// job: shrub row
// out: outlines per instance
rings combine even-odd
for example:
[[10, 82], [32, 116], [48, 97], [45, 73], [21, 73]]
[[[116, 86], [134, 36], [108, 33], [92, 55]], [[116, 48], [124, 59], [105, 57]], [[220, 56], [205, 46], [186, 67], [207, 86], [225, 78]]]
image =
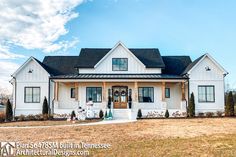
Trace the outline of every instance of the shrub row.
[[[217, 113], [212, 112], [208, 112], [204, 113], [200, 112], [198, 113], [198, 117], [214, 117], [212, 116], [223, 117], [224, 116], [224, 112], [220, 111], [215, 112]], [[137, 114], [137, 118], [142, 118], [143, 114], [142, 116], [142, 112], [141, 109], [139, 109]], [[165, 113], [165, 118], [169, 118], [169, 112], [167, 109]], [[173, 117], [177, 117], [175, 116], [172, 114]]]
[[207, 118], [215, 116], [219, 117], [223, 117], [224, 116], [224, 112], [220, 111], [215, 112], [217, 113], [211, 112], [204, 112], [206, 113], [200, 112], [198, 113], [198, 117], [209, 117]]
[[45, 115], [41, 114], [37, 114], [35, 115], [32, 114], [28, 115], [23, 115], [15, 116], [15, 120], [18, 121], [25, 121], [38, 120], [42, 120], [53, 119], [53, 116], [51, 115], [43, 114]]

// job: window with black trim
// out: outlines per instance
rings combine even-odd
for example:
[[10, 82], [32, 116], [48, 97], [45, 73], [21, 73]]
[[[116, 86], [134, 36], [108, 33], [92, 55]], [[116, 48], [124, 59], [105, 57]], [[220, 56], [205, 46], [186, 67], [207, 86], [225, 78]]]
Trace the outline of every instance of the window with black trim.
[[24, 102], [27, 103], [40, 103], [40, 87], [25, 87], [24, 94]]
[[70, 96], [71, 98], [75, 98], [75, 88], [71, 88], [70, 92]]
[[92, 100], [94, 102], [102, 102], [102, 88], [100, 87], [87, 87], [86, 90], [86, 100], [88, 101]]
[[112, 61], [112, 70], [115, 71], [127, 71], [128, 69], [128, 58], [113, 58]]
[[140, 102], [154, 102], [154, 88], [152, 87], [139, 87], [138, 91], [139, 101]]
[[215, 87], [212, 85], [207, 85], [201, 86], [203, 85], [199, 86], [198, 87], [198, 101], [201, 102], [215, 102]]
[[165, 98], [170, 98], [170, 88], [165, 88]]

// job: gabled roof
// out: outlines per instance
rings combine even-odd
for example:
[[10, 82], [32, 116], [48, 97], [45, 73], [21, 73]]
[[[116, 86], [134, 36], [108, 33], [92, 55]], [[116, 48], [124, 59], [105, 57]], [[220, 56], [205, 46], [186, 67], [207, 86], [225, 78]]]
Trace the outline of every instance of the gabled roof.
[[190, 70], [205, 56], [203, 55], [201, 56], [195, 60], [190, 64], [186, 67], [186, 68], [182, 73], [182, 75], [187, 74], [189, 71]]
[[188, 65], [188, 67], [183, 71], [182, 75], [184, 75], [191, 72], [191, 70], [195, 68], [203, 59], [207, 57], [219, 68], [220, 68], [224, 75], [227, 75], [228, 73], [216, 60], [207, 53], [203, 55], [196, 59], [195, 61]]
[[105, 56], [97, 63], [95, 64], [94, 68], [95, 68], [100, 64], [104, 61], [102, 60], [105, 60], [109, 55], [113, 53], [113, 51], [117, 49], [119, 45], [120, 46], [123, 47], [126, 51], [128, 53], [139, 63], [145, 68], [146, 66], [132, 53], [120, 40]]
[[182, 73], [186, 68], [186, 67], [192, 63], [191, 58], [188, 56], [162, 56], [163, 60], [165, 64], [165, 69], [163, 69], [162, 73], [165, 74], [181, 75]]
[[17, 73], [21, 71], [31, 60], [35, 61], [38, 65], [42, 67], [49, 75], [50, 73], [47, 69], [44, 64], [43, 64], [38, 60], [35, 58], [31, 56], [32, 57], [30, 57], [23, 63], [24, 64], [20, 66], [12, 75], [14, 77], [15, 77]]
[[[78, 62], [75, 67], [80, 68], [94, 68], [94, 67], [111, 49], [109, 48], [84, 48], [83, 50], [82, 48], [79, 57]], [[132, 48], [128, 50], [130, 50], [146, 67], [147, 68], [164, 68], [165, 66], [164, 62], [163, 62], [162, 58], [158, 49], [134, 49]]]

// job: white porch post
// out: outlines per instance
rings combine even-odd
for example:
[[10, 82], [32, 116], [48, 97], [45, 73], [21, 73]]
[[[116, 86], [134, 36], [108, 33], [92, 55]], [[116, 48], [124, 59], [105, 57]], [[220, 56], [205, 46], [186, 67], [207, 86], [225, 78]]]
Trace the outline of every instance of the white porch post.
[[75, 91], [75, 99], [78, 103], [77, 109], [78, 109], [80, 105], [79, 96], [79, 83], [77, 82], [74, 83]]
[[137, 103], [138, 101], [138, 82], [136, 80], [134, 83], [134, 102]]
[[102, 100], [104, 108], [106, 108], [108, 99], [107, 100], [106, 87], [106, 82], [103, 82], [102, 85], [103, 89], [102, 92], [103, 90], [102, 95]]
[[164, 82], [162, 82], [162, 109], [165, 110], [167, 109], [167, 104], [165, 100], [165, 93], [166, 83]]
[[186, 110], [186, 106], [187, 108], [186, 104], [187, 106], [186, 95], [185, 92], [186, 94], [185, 86], [185, 82], [181, 82], [181, 94], [182, 92], [181, 99], [181, 110]]
[[58, 100], [59, 86], [59, 82], [55, 82], [54, 85], [54, 108], [57, 109], [59, 108]]

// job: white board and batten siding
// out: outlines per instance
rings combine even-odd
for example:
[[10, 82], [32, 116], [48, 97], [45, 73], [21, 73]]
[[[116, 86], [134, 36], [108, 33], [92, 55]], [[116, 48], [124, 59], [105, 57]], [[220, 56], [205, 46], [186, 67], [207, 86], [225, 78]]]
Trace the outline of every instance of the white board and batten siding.
[[[110, 73], [117, 74], [121, 73], [124, 74], [135, 74], [140, 73], [138, 74], [147, 73], [161, 73], [161, 68], [146, 68], [144, 64], [135, 57], [132, 53], [133, 52], [127, 52], [130, 50], [125, 49], [122, 45], [118, 45], [110, 54], [109, 52], [107, 57], [106, 55], [103, 61], [102, 59], [102, 62], [98, 63], [96, 67], [94, 69], [92, 68], [79, 69], [80, 74], [85, 73], [96, 73], [100, 74], [103, 73], [112, 74]], [[128, 60], [128, 70], [126, 71], [113, 71], [112, 68], [112, 58], [127, 58]]]
[[[37, 62], [32, 59], [15, 75], [16, 81], [16, 100], [17, 104], [16, 102], [15, 116], [23, 114], [25, 115], [34, 114], [41, 114], [42, 112], [42, 107], [43, 101], [45, 96], [48, 97], [48, 85], [49, 75]], [[24, 95], [25, 87], [40, 87], [40, 102], [38, 103], [25, 103], [24, 99]], [[33, 73], [29, 73], [29, 70], [33, 71], [31, 72]], [[13, 102], [15, 101], [14, 99]]]
[[[211, 60], [207, 55], [202, 61], [193, 68], [192, 69], [189, 74], [190, 80], [189, 79], [190, 86], [189, 84], [190, 93], [194, 92], [196, 108], [196, 113], [215, 112], [220, 111], [224, 111], [224, 106], [225, 102], [224, 97], [224, 72], [220, 67], [216, 65], [216, 63]], [[213, 85], [215, 89], [215, 102], [209, 102], [203, 103], [205, 102], [199, 102], [198, 97], [198, 86], [200, 86], [201, 85]], [[206, 67], [210, 67], [210, 71], [206, 71]]]

